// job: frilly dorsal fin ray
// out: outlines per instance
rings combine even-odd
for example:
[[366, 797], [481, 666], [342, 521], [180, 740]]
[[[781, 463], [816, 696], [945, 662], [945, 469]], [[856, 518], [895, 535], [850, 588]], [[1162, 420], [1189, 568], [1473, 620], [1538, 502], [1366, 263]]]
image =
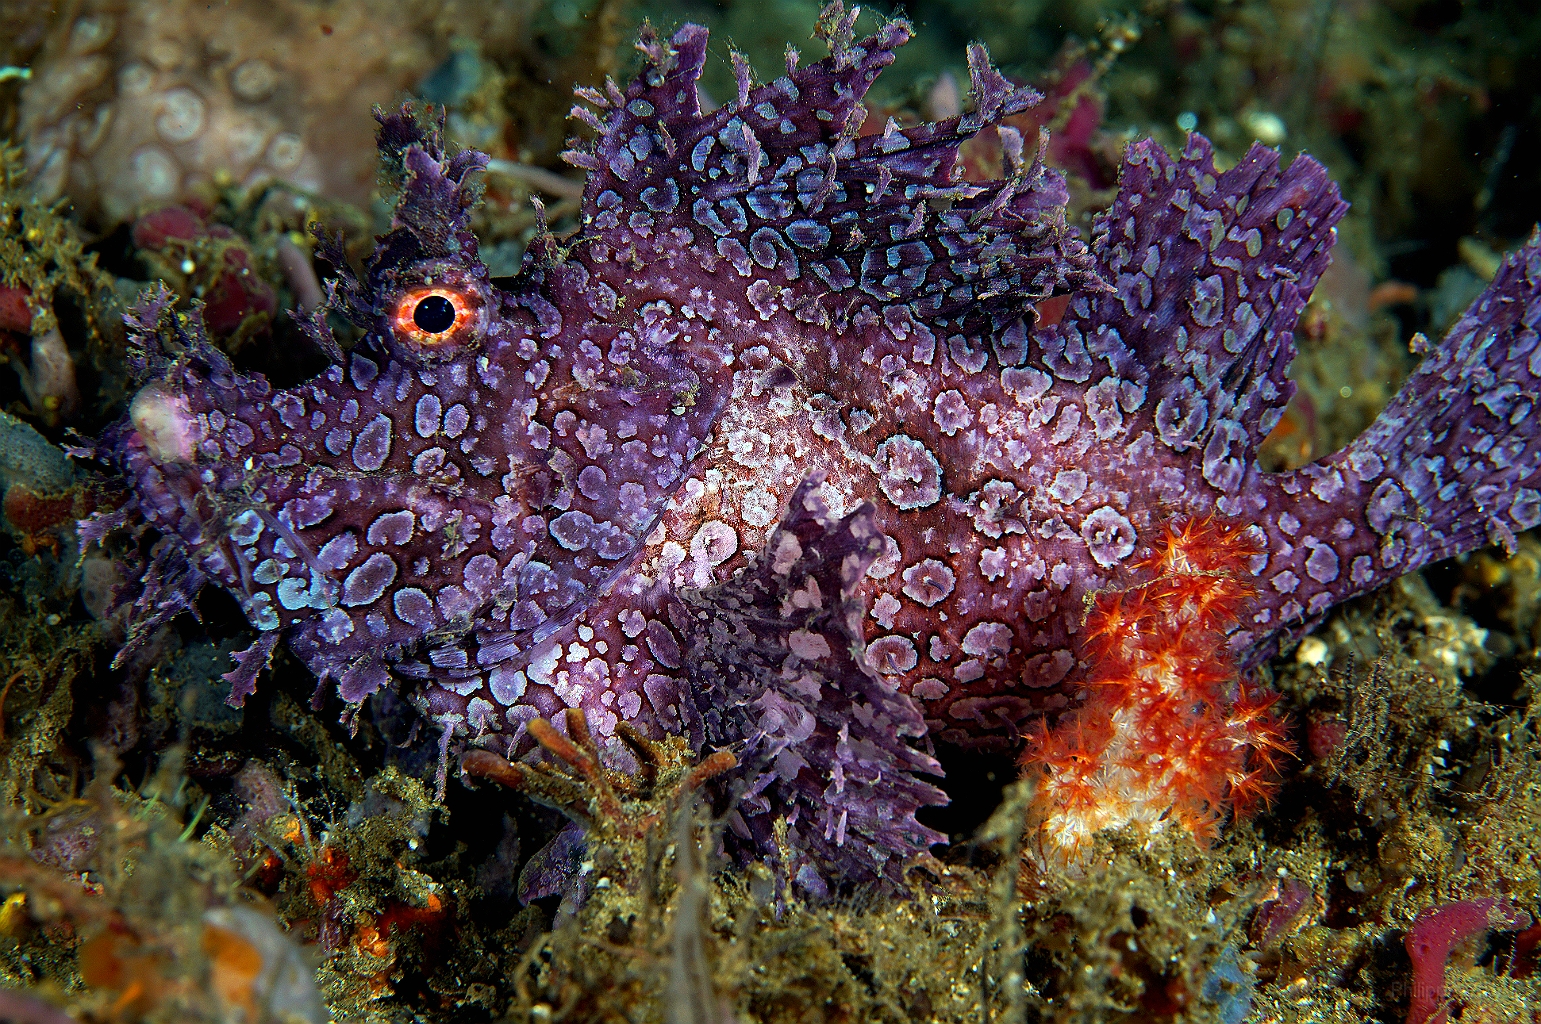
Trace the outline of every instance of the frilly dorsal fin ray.
[[260, 633], [249, 648], [231, 654], [236, 667], [220, 676], [231, 688], [226, 702], [229, 706], [238, 708], [244, 705], [244, 699], [255, 692], [257, 677], [270, 664], [280, 636], [277, 631]]
[[404, 103], [396, 112], [388, 112], [382, 107], [376, 107], [373, 114], [379, 126], [376, 135], [377, 146], [382, 162], [382, 172], [389, 177], [400, 177], [404, 175], [403, 161], [405, 153], [412, 147], [421, 148], [437, 159], [443, 156], [443, 129], [446, 121], [442, 110], [436, 119], [429, 110], [420, 115], [412, 104]]
[[1060, 324], [1039, 332], [1030, 363], [1062, 380], [1095, 388], [1104, 379], [1125, 384], [1122, 431], [1130, 439], [1150, 430], [1160, 442], [1203, 459], [1205, 480], [1223, 491], [1234, 492], [1251, 468], [1254, 451], [1277, 422], [1295, 389], [1285, 374], [1295, 353], [1293, 330], [1309, 294], [1329, 262], [1337, 222], [1348, 209], [1320, 163], [1302, 155], [1281, 172], [1277, 152], [1257, 144], [1229, 171], [1216, 170], [1209, 141], [1194, 133], [1179, 159], [1148, 139], [1130, 147], [1121, 171], [1121, 188], [1113, 207], [1099, 218], [1094, 246], [1101, 271], [1115, 291], [1073, 300]]
[[345, 356], [327, 320], [328, 311], [341, 309], [344, 300], [339, 296], [339, 283], [335, 278], [326, 282], [326, 291], [322, 302], [310, 310], [295, 309], [290, 311], [291, 319], [312, 344], [333, 364], [343, 364]]
[[741, 96], [716, 112], [702, 114], [696, 87], [707, 45], [707, 30], [688, 24], [666, 46], [646, 32], [641, 47], [649, 63], [623, 95], [604, 97], [587, 90], [579, 98], [606, 102], [584, 119], [601, 126], [597, 140], [569, 158], [589, 171], [583, 211], [584, 238], [625, 262], [649, 261], [648, 239], [670, 237], [710, 267], [744, 276], [776, 268], [790, 281], [799, 318], [841, 330], [858, 302], [908, 306], [914, 318], [945, 331], [976, 335], [1001, 333], [1051, 293], [1105, 291], [1081, 242], [1063, 221], [1068, 196], [1061, 175], [1036, 163], [1001, 182], [963, 181], [958, 146], [987, 127], [1040, 101], [1038, 92], [1013, 85], [991, 66], [982, 45], [968, 50], [975, 109], [951, 119], [864, 136], [866, 93], [912, 32], [907, 22], [894, 20], [858, 44], [849, 39], [849, 17], [831, 7], [822, 22], [833, 55], [762, 86], [750, 83], [747, 64], [736, 64]]

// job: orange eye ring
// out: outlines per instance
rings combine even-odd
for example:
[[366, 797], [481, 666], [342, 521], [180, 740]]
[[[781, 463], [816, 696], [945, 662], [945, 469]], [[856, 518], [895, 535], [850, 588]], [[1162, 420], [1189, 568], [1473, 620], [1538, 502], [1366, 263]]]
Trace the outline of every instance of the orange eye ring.
[[392, 326], [398, 338], [421, 350], [440, 349], [460, 343], [470, 332], [475, 316], [475, 307], [464, 292], [454, 288], [438, 286], [424, 286], [409, 290], [398, 299], [392, 317]]

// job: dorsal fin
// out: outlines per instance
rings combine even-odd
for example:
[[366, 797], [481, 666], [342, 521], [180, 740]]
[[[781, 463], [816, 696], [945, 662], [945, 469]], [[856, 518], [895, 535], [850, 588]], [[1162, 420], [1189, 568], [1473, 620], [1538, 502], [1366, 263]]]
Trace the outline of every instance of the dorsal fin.
[[789, 73], [767, 85], [753, 86], [743, 61], [734, 62], [740, 90], [732, 103], [703, 115], [696, 86], [705, 55], [707, 31], [688, 24], [666, 45], [646, 31], [640, 44], [647, 66], [627, 89], [582, 90], [574, 115], [600, 132], [593, 144], [565, 154], [568, 161], [589, 171], [583, 212], [585, 241], [612, 250], [624, 262], [649, 262], [687, 252], [713, 266], [724, 264], [744, 277], [777, 267], [797, 286], [793, 308], [807, 322], [840, 328], [860, 291], [883, 305], [905, 304], [918, 319], [988, 330], [1022, 316], [1035, 300], [1057, 292], [1104, 289], [1091, 271], [1088, 250], [1063, 223], [1066, 192], [1061, 176], [1035, 160], [1002, 182], [963, 182], [957, 147], [984, 127], [1039, 102], [1039, 93], [1012, 85], [990, 66], [982, 46], [968, 50], [975, 109], [954, 118], [902, 129], [891, 120], [881, 133], [861, 135], [869, 115], [862, 98], [911, 33], [908, 23], [894, 20], [860, 43], [849, 43], [849, 18], [832, 4], [821, 23], [834, 51], [830, 57], [800, 69], [789, 52]]
[[1039, 331], [1031, 362], [1056, 377], [1096, 390], [1097, 379], [1111, 373], [1124, 387], [1124, 415], [1110, 417], [1131, 440], [1145, 430], [1174, 451], [1199, 453], [1206, 481], [1233, 493], [1240, 485], [1258, 445], [1277, 422], [1295, 389], [1285, 374], [1295, 353], [1293, 329], [1312, 289], [1330, 261], [1335, 225], [1348, 209], [1322, 165], [1302, 155], [1281, 172], [1276, 151], [1256, 144], [1231, 170], [1217, 171], [1209, 141], [1194, 133], [1179, 160], [1149, 139], [1131, 146], [1121, 170], [1121, 187], [1113, 207], [1099, 218], [1093, 249], [1114, 293], [1074, 298], [1059, 325]]

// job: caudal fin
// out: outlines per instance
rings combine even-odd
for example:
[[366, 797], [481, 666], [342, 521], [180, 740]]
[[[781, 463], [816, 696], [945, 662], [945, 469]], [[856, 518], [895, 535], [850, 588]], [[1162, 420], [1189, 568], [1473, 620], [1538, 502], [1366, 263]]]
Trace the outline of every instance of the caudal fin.
[[1269, 541], [1254, 635], [1282, 628], [1298, 629], [1335, 604], [1437, 560], [1495, 543], [1513, 550], [1516, 533], [1541, 524], [1541, 333], [1541, 233], [1539, 229], [1525, 246], [1507, 257], [1490, 285], [1421, 364], [1370, 428], [1340, 453], [1268, 482], [1274, 490], [1261, 521]]

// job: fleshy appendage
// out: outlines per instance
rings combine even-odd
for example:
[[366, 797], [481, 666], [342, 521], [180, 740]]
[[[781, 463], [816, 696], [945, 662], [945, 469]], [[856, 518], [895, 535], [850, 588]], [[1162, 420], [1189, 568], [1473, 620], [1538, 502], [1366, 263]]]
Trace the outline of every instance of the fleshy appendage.
[[919, 707], [867, 664], [860, 624], [864, 609], [856, 588], [884, 545], [866, 504], [838, 520], [831, 516], [812, 479], [799, 484], [786, 515], [755, 563], [729, 582], [702, 590], [679, 592], [670, 603], [671, 618], [684, 640], [692, 712], [686, 729], [709, 744], [733, 750], [744, 764], [733, 823], [736, 834], [770, 856], [778, 854], [777, 823], [786, 820], [788, 852], [799, 861], [786, 866], [806, 890], [824, 896], [835, 886], [878, 880], [901, 886], [906, 861], [947, 837], [915, 821], [918, 808], [947, 802], [941, 790], [917, 778], [917, 773], [941, 776], [940, 764], [913, 744], [926, 733]]
[[[840, 519], [831, 516], [812, 478], [799, 485], [787, 514], [753, 564], [728, 582], [699, 590], [656, 589], [654, 614], [666, 618], [684, 643], [668, 659], [682, 664], [683, 747], [702, 753], [701, 765], [712, 765], [714, 801], [727, 815], [726, 846], [740, 858], [768, 858], [804, 893], [824, 898], [868, 882], [900, 889], [909, 859], [947, 838], [915, 820], [919, 808], [946, 803], [945, 793], [916, 775], [941, 776], [940, 764], [915, 745], [926, 733], [918, 706], [868, 666], [859, 626], [864, 607], [855, 588], [883, 545], [866, 504]], [[596, 747], [580, 712], [570, 711], [560, 721], [532, 720], [528, 731], [568, 774], [511, 762], [485, 749], [466, 754], [465, 769], [559, 807], [585, 829], [601, 836], [623, 819], [618, 801], [604, 792], [625, 764]], [[624, 721], [616, 731], [644, 777], [650, 776], [649, 740]], [[574, 770], [589, 783], [580, 800], [562, 780]], [[649, 642], [670, 645], [675, 641], [655, 629]]]

